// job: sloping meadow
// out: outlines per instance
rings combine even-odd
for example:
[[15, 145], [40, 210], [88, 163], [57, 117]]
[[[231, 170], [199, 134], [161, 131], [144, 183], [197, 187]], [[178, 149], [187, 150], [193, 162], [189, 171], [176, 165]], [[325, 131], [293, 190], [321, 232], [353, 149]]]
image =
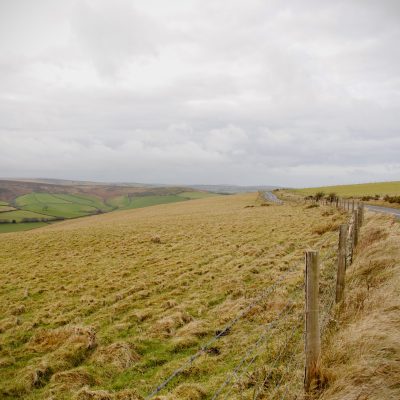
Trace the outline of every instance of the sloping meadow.
[[[138, 399], [147, 394], [208, 340], [214, 336], [261, 292], [278, 279], [287, 276], [271, 295], [222, 336], [196, 362], [170, 382], [158, 398], [181, 399], [210, 398], [242, 356], [245, 349], [258, 338], [264, 326], [277, 317], [289, 299], [294, 312], [289, 316], [295, 320], [303, 311], [303, 255], [305, 250], [333, 234], [346, 217], [338, 211], [320, 207], [308, 208], [303, 205], [270, 205], [260, 202], [256, 194], [218, 197], [120, 212], [64, 222], [29, 232], [0, 235], [0, 396], [4, 398], [45, 399]], [[252, 391], [251, 382], [241, 390]]]

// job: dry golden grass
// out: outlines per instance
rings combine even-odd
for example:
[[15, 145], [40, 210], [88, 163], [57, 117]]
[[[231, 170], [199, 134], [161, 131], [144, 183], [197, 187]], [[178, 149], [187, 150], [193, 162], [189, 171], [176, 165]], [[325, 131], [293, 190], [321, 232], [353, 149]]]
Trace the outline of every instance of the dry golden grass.
[[320, 395], [322, 400], [359, 400], [363, 399], [374, 400], [390, 400], [400, 399], [400, 248], [400, 223], [391, 217], [381, 216], [370, 213], [362, 230], [361, 238], [356, 254], [355, 262], [347, 271], [346, 301], [336, 310], [336, 325], [328, 337], [323, 356], [324, 373], [328, 378], [328, 389]]
[[[346, 217], [323, 207], [308, 209], [303, 205], [261, 206], [256, 193], [233, 196], [225, 196], [108, 214], [70, 221], [28, 232], [0, 235], [0, 316], [0, 397], [8, 399], [136, 399], [145, 395], [250, 303], [259, 293], [283, 274], [289, 274], [272, 296], [261, 303], [238, 324], [160, 394], [160, 399], [202, 399], [210, 396], [242, 357], [244, 352], [259, 336], [265, 325], [274, 320], [289, 299], [293, 302], [293, 311], [274, 332], [273, 340], [263, 348], [254, 370], [273, 361], [289, 330], [302, 312], [303, 251], [332, 235], [332, 229]], [[249, 374], [236, 385], [230, 399], [252, 394], [257, 383], [257, 376]], [[301, 387], [301, 367], [294, 372], [287, 371], [282, 363], [274, 376], [295, 376]], [[301, 331], [287, 349], [301, 357]], [[292, 273], [287, 273], [290, 266], [297, 266]]]

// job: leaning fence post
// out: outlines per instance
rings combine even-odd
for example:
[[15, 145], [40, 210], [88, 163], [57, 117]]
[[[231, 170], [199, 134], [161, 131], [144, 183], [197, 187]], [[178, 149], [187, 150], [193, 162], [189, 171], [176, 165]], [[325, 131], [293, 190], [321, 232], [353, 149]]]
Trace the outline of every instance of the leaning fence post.
[[346, 260], [346, 246], [347, 240], [348, 224], [340, 224], [339, 237], [338, 260], [337, 278], [336, 287], [336, 303], [338, 303], [342, 300], [344, 291], [345, 280]]
[[320, 343], [319, 309], [319, 259], [317, 251], [306, 251], [305, 256], [305, 368], [304, 387], [306, 392], [309, 392], [313, 381], [318, 378], [319, 373]]

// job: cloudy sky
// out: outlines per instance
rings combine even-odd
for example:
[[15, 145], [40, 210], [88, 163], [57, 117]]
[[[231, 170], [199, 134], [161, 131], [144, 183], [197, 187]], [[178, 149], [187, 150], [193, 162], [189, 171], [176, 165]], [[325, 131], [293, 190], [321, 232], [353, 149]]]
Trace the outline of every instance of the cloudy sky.
[[400, 0], [289, 1], [254, 0], [0, 0], [0, 177], [45, 177], [88, 180], [175, 183], [271, 184], [289, 186], [302, 186], [400, 179]]

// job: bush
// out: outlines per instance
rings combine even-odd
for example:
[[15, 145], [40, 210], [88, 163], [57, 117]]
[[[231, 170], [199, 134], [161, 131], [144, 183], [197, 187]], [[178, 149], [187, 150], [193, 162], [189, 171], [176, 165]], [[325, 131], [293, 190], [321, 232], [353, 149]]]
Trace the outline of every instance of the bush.
[[394, 203], [400, 204], [400, 196], [393, 196], [385, 195], [384, 197], [384, 201], [388, 202], [393, 204]]
[[318, 192], [314, 195], [314, 199], [317, 201], [321, 200], [323, 197], [324, 199], [325, 193], [321, 191], [319, 192]]
[[331, 203], [336, 201], [338, 197], [337, 196], [335, 192], [332, 192], [328, 194], [327, 198]]
[[29, 223], [38, 222], [40, 221], [39, 218], [22, 218], [21, 222], [24, 223]]
[[361, 200], [364, 201], [370, 201], [372, 198], [372, 196], [362, 196]]

